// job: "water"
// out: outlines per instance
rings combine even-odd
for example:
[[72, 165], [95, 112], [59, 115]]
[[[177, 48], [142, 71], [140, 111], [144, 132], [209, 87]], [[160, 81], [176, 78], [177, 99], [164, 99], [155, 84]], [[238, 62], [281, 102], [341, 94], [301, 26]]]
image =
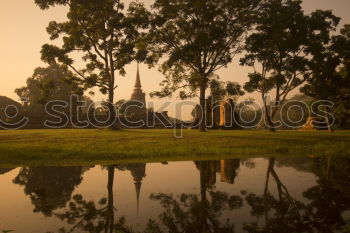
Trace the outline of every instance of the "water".
[[350, 158], [325, 156], [314, 158], [299, 157], [289, 158], [272, 158], [238, 159], [211, 161], [195, 161], [141, 164], [129, 164], [109, 166], [73, 167], [57, 167], [0, 169], [0, 231], [11, 230], [16, 233], [79, 232], [175, 232], [197, 233], [202, 232], [322, 232], [345, 232], [350, 218]]

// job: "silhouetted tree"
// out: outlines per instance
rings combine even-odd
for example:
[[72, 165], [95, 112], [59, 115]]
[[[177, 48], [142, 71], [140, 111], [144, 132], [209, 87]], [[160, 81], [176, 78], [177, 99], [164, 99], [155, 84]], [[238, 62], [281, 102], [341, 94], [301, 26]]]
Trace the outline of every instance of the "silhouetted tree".
[[314, 49], [313, 52], [315, 54], [312, 65], [313, 74], [305, 86], [301, 88], [301, 91], [307, 95], [319, 100], [331, 101], [335, 105], [332, 111], [328, 108], [323, 109], [328, 125], [329, 132], [333, 130], [328, 114], [330, 112], [334, 114], [336, 119], [341, 127], [349, 126], [350, 106], [350, 25], [345, 25], [340, 34], [332, 37], [330, 43], [323, 47]]
[[[266, 123], [271, 132], [275, 132], [275, 127], [273, 119], [280, 106], [285, 100], [290, 92], [304, 83], [308, 80], [312, 72], [310, 65], [310, 61], [312, 58], [312, 49], [318, 46], [322, 46], [330, 40], [330, 32], [334, 31], [340, 19], [336, 17], [329, 11], [324, 11], [318, 10], [308, 15], [303, 12], [301, 4], [302, 0], [264, 0], [260, 5], [259, 14], [257, 18], [255, 29], [251, 35], [247, 38], [245, 48], [247, 54], [241, 60], [242, 65], [250, 66], [254, 68], [254, 72], [249, 74], [249, 80], [244, 87], [248, 92], [252, 92], [256, 91], [260, 92], [264, 104], [264, 108]], [[275, 94], [275, 97], [268, 103], [269, 94]]]
[[[124, 5], [121, 0], [102, 0], [98, 1], [94, 0], [35, 0], [36, 4], [43, 10], [55, 5], [66, 5], [70, 8], [67, 15], [68, 21], [62, 23], [50, 22], [47, 30], [52, 40], [56, 39], [62, 36], [63, 44], [61, 47], [47, 44], [43, 45], [41, 53], [42, 55], [42, 60], [51, 64], [58, 62], [67, 65], [76, 75], [76, 81], [80, 82], [85, 88], [89, 88], [97, 86], [103, 94], [108, 94], [109, 108], [111, 116], [111, 122], [115, 122], [114, 92], [117, 87], [117, 79], [116, 72], [119, 71], [119, 75], [124, 76], [125, 72], [124, 67], [135, 59], [136, 56], [141, 57], [141, 53], [137, 54], [136, 49], [136, 44], [141, 33], [141, 29], [147, 28], [148, 24], [148, 14], [142, 3], [130, 3], [128, 10], [124, 10]], [[80, 55], [85, 64], [85, 69], [78, 69], [71, 54]]]
[[[186, 89], [187, 91], [180, 91], [180, 98], [195, 97], [199, 89], [200, 107], [205, 110], [206, 91], [211, 80], [216, 78], [214, 72], [230, 63], [235, 55], [240, 52], [240, 48], [241, 42], [247, 30], [251, 24], [251, 16], [256, 4], [259, 1], [251, 0], [210, 0], [206, 1], [198, 0], [186, 0], [182, 1], [172, 0], [156, 0], [153, 6], [155, 10], [153, 17], [152, 41], [150, 50], [154, 52], [152, 56], [149, 57], [148, 62], [153, 63], [159, 60], [162, 55], [166, 55], [166, 59], [161, 66], [161, 70], [165, 76], [165, 80], [161, 84], [163, 90], [154, 92], [150, 96], [166, 97], [170, 96], [179, 89]], [[205, 119], [202, 119], [199, 127], [201, 131], [205, 131]]]
[[43, 115], [45, 111], [45, 104], [51, 101], [55, 100], [64, 101], [69, 104], [72, 95], [77, 95], [82, 99], [83, 92], [83, 88], [80, 87], [78, 83], [74, 81], [75, 77], [74, 77], [73, 73], [68, 70], [67, 66], [54, 64], [44, 68], [43, 67], [39, 67], [35, 69], [33, 75], [27, 79], [27, 85], [24, 87], [16, 89], [15, 91], [19, 97], [25, 99], [24, 105], [27, 111], [38, 116]]

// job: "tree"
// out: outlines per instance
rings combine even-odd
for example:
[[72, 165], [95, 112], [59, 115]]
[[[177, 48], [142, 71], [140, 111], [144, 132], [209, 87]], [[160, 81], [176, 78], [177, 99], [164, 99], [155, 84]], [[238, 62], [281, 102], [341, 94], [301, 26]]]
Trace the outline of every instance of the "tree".
[[[314, 51], [314, 61], [312, 65], [313, 74], [305, 86], [301, 88], [301, 92], [305, 93], [305, 94], [318, 100], [325, 100], [333, 102], [335, 105], [332, 112], [341, 128], [349, 125], [350, 105], [350, 29], [350, 25], [345, 25], [340, 34], [332, 37], [332, 41], [328, 45], [321, 49]], [[327, 115], [324, 115], [328, 123], [329, 132], [333, 130]], [[326, 114], [330, 109], [324, 109]]]
[[239, 114], [240, 126], [247, 129], [257, 128], [261, 122], [262, 116], [262, 110], [260, 106], [256, 102], [253, 98], [248, 98], [236, 104], [236, 110]]
[[[209, 0], [205, 1], [199, 0], [157, 0], [153, 6], [154, 12], [152, 23], [153, 26], [151, 32], [152, 38], [152, 42], [149, 47], [153, 54], [149, 57], [148, 62], [153, 63], [159, 60], [162, 55], [167, 56], [160, 69], [165, 76], [165, 80], [161, 84], [163, 90], [154, 92], [150, 96], [168, 97], [180, 89], [186, 89], [179, 93], [182, 99], [195, 96], [199, 89], [200, 107], [205, 110], [205, 93], [211, 80], [215, 78], [214, 72], [230, 63], [235, 55], [240, 52], [240, 46], [242, 39], [251, 23], [251, 15], [258, 1], [254, 0]], [[201, 131], [205, 131], [205, 116], [203, 116], [199, 127]]]
[[217, 79], [212, 79], [209, 84], [210, 92], [210, 98], [214, 101], [220, 101], [225, 99], [226, 98], [236, 98], [245, 94], [245, 93], [242, 89], [242, 88], [238, 83], [234, 82], [224, 82], [220, 81]]
[[[244, 87], [248, 92], [252, 92], [256, 91], [260, 92], [264, 103], [265, 118], [268, 128], [274, 132], [275, 128], [273, 121], [274, 116], [281, 105], [286, 99], [289, 93], [307, 81], [311, 75], [310, 62], [315, 48], [320, 48], [330, 40], [330, 32], [334, 30], [340, 20], [333, 15], [331, 11], [322, 11], [318, 10], [308, 15], [304, 13], [301, 6], [302, 0], [266, 0], [261, 3], [254, 32], [247, 38], [245, 48], [247, 54], [241, 60], [242, 65], [250, 66], [254, 68], [254, 72], [249, 74], [249, 80]], [[275, 94], [275, 98], [268, 103], [268, 97], [270, 93]]]
[[70, 99], [71, 95], [83, 96], [83, 90], [75, 80], [73, 73], [69, 71], [67, 67], [63, 65], [55, 65], [51, 65], [45, 68], [41, 67], [36, 68], [32, 76], [27, 79], [27, 85], [21, 88], [16, 89], [15, 91], [20, 98], [26, 99], [25, 106], [32, 112], [39, 114], [43, 114], [45, 108], [44, 105], [50, 101], [57, 100], [66, 101], [64, 102], [70, 103]]
[[[148, 25], [148, 13], [141, 3], [131, 3], [126, 11], [124, 9], [124, 4], [119, 0], [35, 0], [36, 4], [43, 10], [55, 5], [65, 5], [69, 7], [69, 11], [67, 15], [68, 21], [62, 23], [50, 22], [47, 30], [52, 40], [58, 39], [62, 35], [63, 45], [60, 47], [47, 44], [43, 45], [42, 50], [42, 60], [51, 64], [58, 62], [67, 65], [77, 75], [75, 80], [82, 84], [85, 88], [98, 87], [103, 94], [108, 94], [109, 109], [111, 117], [111, 123], [115, 122], [116, 116], [113, 104], [114, 96], [114, 92], [117, 87], [117, 81], [116, 72], [119, 71], [119, 75], [124, 76], [125, 72], [124, 67], [136, 58], [141, 59], [141, 51], [136, 52], [137, 41], [141, 33], [139, 29], [145, 29]], [[79, 69], [75, 64], [72, 54], [81, 56], [85, 66], [83, 69]]]

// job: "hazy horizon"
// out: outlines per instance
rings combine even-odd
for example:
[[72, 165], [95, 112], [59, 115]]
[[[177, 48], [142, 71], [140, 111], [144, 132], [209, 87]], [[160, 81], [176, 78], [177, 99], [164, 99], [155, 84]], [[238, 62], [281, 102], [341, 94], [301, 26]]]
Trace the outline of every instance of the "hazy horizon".
[[[65, 21], [67, 9], [64, 7], [57, 7], [44, 11], [40, 10], [34, 3], [34, 0], [13, 0], [0, 3], [0, 22], [2, 33], [0, 40], [1, 61], [0, 64], [0, 79], [1, 83], [0, 90], [0, 95], [6, 96], [18, 101], [18, 97], [14, 92], [15, 89], [25, 85], [27, 78], [31, 76], [35, 68], [41, 66], [48, 66], [40, 60], [40, 54], [41, 46], [46, 43], [51, 43], [48, 35], [46, 32], [46, 28], [49, 22], [54, 20], [60, 22]], [[350, 23], [350, 15], [348, 14], [350, 7], [350, 0], [304, 0], [304, 10], [308, 12], [318, 9], [332, 9], [335, 15], [342, 18], [341, 25]], [[136, 75], [136, 62], [126, 66], [126, 76], [117, 79], [118, 87], [115, 93], [115, 100], [124, 99], [129, 99], [132, 93]], [[147, 96], [147, 100], [150, 100], [149, 93], [159, 89], [159, 84], [162, 80], [162, 74], [158, 72], [157, 68], [152, 69], [148, 69], [147, 65], [140, 64], [140, 72], [143, 89]], [[217, 72], [223, 81], [235, 81], [243, 84], [247, 79], [248, 72], [251, 71], [249, 67], [241, 67], [238, 63], [238, 58], [236, 58], [233, 63]], [[94, 101], [100, 101], [107, 98], [96, 90], [96, 95], [92, 97]], [[168, 101], [175, 101], [176, 97], [169, 99], [153, 99], [153, 101], [159, 104]], [[191, 107], [187, 107], [182, 119], [189, 119]], [[258, 98], [257, 94], [249, 94], [243, 97], [245, 98], [250, 96]], [[173, 108], [169, 107], [169, 115], [173, 115]], [[145, 0], [146, 6], [154, 1], [149, 0]], [[129, 3], [130, 0], [124, 2]]]

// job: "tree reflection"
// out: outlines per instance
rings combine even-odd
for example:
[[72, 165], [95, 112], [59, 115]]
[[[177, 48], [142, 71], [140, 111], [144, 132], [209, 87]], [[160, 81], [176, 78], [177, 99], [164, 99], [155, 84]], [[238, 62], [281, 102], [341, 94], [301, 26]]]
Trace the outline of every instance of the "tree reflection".
[[340, 229], [345, 225], [349, 225], [350, 219], [346, 219], [344, 213], [350, 210], [350, 158], [343, 156], [322, 156], [313, 159], [312, 170], [318, 178], [316, 186], [310, 188], [302, 194], [312, 202], [307, 206], [312, 219], [318, 220], [315, 225], [319, 230], [321, 232], [332, 232]]
[[[341, 232], [349, 221], [344, 220], [344, 212], [350, 210], [350, 194], [348, 185], [350, 180], [349, 169], [350, 159], [346, 158], [338, 157], [333, 161], [331, 156], [326, 157], [321, 157], [313, 159], [311, 169], [314, 174], [318, 176], [317, 186], [310, 188], [303, 193], [303, 196], [312, 202], [302, 202], [294, 199], [279, 177], [274, 168], [275, 162], [274, 158], [269, 159], [269, 163], [267, 171], [264, 194], [260, 196], [253, 194], [247, 195], [245, 199], [247, 203], [251, 208], [251, 215], [259, 218], [264, 216], [265, 222], [265, 226], [259, 226], [259, 220], [253, 223], [245, 224], [244, 230], [251, 233], [262, 232], [293, 232], [297, 233], [308, 232], [326, 232]], [[277, 198], [273, 196], [269, 189], [270, 177], [273, 177], [277, 187]]]
[[83, 196], [79, 194], [74, 196], [72, 202], [71, 200], [69, 204], [69, 208], [65, 212], [56, 214], [61, 220], [65, 221], [69, 224], [73, 225], [69, 231], [64, 228], [60, 228], [60, 233], [75, 232], [81, 232], [81, 231], [93, 233], [99, 233], [103, 232], [108, 233], [118, 232], [123, 233], [127, 233], [132, 232], [125, 225], [125, 220], [123, 217], [115, 221], [115, 214], [117, 210], [114, 205], [114, 195], [113, 191], [114, 181], [115, 166], [107, 166], [108, 173], [107, 188], [108, 193], [107, 198], [102, 198], [97, 205], [92, 201], [88, 201], [84, 200]]
[[26, 167], [21, 169], [18, 175], [13, 181], [14, 184], [18, 184], [24, 187], [25, 194], [29, 196], [34, 206], [34, 212], [42, 212], [46, 216], [51, 216], [53, 211], [56, 209], [64, 207], [71, 198], [72, 193], [76, 187], [81, 183], [82, 179], [83, 167], [57, 167], [35, 168], [30, 168]]
[[[305, 205], [301, 202], [293, 198], [288, 189], [282, 182], [274, 168], [276, 159], [272, 157], [269, 161], [266, 175], [265, 184], [263, 195], [259, 196], [255, 194], [248, 194], [245, 199], [247, 203], [251, 208], [251, 215], [259, 218], [256, 222], [244, 225], [243, 229], [248, 232], [252, 233], [259, 232], [309, 232], [313, 232], [312, 228], [308, 223], [307, 219], [302, 216], [302, 210], [305, 210]], [[271, 177], [272, 177], [277, 187], [277, 199], [270, 191]], [[259, 220], [262, 216], [265, 221], [265, 226], [259, 226]]]
[[217, 191], [213, 191], [212, 186], [214, 183], [215, 185], [213, 172], [217, 171], [214, 168], [218, 161], [202, 161], [198, 162], [195, 162], [200, 171], [200, 194], [181, 194], [178, 198], [171, 195], [161, 193], [159, 194], [152, 194], [150, 199], [159, 201], [165, 211], [159, 215], [159, 219], [160, 223], [155, 220], [150, 220], [144, 233], [158, 233], [165, 232], [180, 233], [178, 232], [193, 233], [212, 232], [219, 233], [234, 232], [234, 224], [228, 219], [225, 221], [221, 221], [222, 213], [226, 210], [231, 210], [241, 208], [243, 204], [243, 199], [239, 196], [230, 196], [225, 193]]
[[[195, 161], [199, 176], [199, 193], [183, 193], [176, 195], [160, 193], [151, 195], [150, 199], [160, 204], [162, 210], [157, 219], [150, 219], [143, 233], [218, 233], [235, 232], [235, 227], [249, 233], [278, 233], [282, 232], [299, 233], [317, 233], [346, 232], [350, 225], [349, 217], [350, 209], [350, 158], [338, 156], [323, 156], [310, 159], [299, 159], [278, 160], [274, 158], [269, 159], [260, 193], [237, 191], [241, 196], [229, 194], [216, 190], [217, 178], [228, 187], [240, 180], [240, 184], [245, 182], [244, 178], [238, 176], [241, 165], [245, 166], [246, 162], [238, 159], [215, 161]], [[141, 190], [142, 182], [146, 175], [146, 163], [107, 166], [107, 195], [103, 198], [93, 201], [88, 201], [80, 194], [74, 195], [71, 200], [72, 192], [82, 179], [83, 168], [22, 168], [13, 183], [23, 185], [25, 192], [31, 199], [35, 207], [35, 212], [41, 212], [48, 216], [56, 216], [70, 226], [60, 229], [60, 233], [74, 232], [107, 233], [133, 233], [132, 227], [128, 227], [124, 218], [117, 218], [116, 201], [114, 195], [115, 169], [130, 171], [135, 187], [137, 206]], [[312, 187], [302, 190], [302, 198], [295, 199], [293, 189], [301, 187], [295, 182], [291, 188], [281, 176], [280, 166], [293, 167], [295, 163], [297, 171], [313, 173], [316, 177], [316, 184]], [[243, 226], [233, 225], [237, 220], [232, 218], [232, 211], [242, 208], [244, 203], [250, 209], [253, 220], [248, 218]], [[303, 161], [309, 166], [298, 164]], [[260, 180], [256, 178], [255, 184], [259, 184]], [[66, 207], [60, 211], [56, 209]]]
[[0, 175], [3, 175], [13, 170], [15, 168], [0, 168]]

